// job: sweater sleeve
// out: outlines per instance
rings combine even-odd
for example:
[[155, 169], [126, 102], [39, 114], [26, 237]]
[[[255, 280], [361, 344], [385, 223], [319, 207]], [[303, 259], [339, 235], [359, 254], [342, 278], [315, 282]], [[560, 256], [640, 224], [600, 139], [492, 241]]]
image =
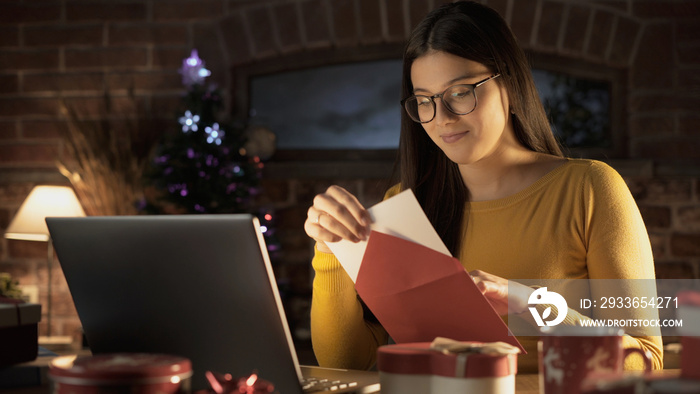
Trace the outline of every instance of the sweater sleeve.
[[[587, 266], [590, 279], [616, 279], [616, 286], [597, 285], [591, 288], [591, 296], [595, 299], [600, 297], [613, 295], [644, 296], [656, 295], [654, 262], [649, 237], [638, 207], [625, 182], [615, 170], [606, 164], [593, 161], [582, 189], [583, 194], [585, 235], [584, 240], [587, 250]], [[661, 334], [658, 328], [625, 328], [627, 334], [622, 342], [626, 348], [637, 348], [650, 352], [654, 369], [663, 369], [663, 355]], [[628, 309], [598, 309], [598, 315], [591, 317], [597, 319], [659, 319], [658, 312], [655, 308], [632, 308]], [[643, 369], [642, 357], [634, 356], [627, 359], [625, 369]], [[588, 319], [576, 312], [575, 318]]]
[[388, 335], [381, 325], [364, 319], [363, 310], [351, 279], [333, 254], [320, 252], [317, 248], [312, 263], [315, 272], [311, 311], [311, 330], [313, 349], [319, 365], [324, 367], [354, 369], [369, 369], [375, 364], [377, 347], [387, 343]]
[[[585, 265], [591, 288], [581, 289], [568, 288], [569, 294], [598, 300], [602, 297], [656, 296], [655, 277], [653, 257], [648, 235], [639, 210], [624, 180], [613, 168], [601, 162], [590, 161], [584, 175], [575, 187], [579, 196], [578, 218], [570, 218], [581, 225], [579, 232], [585, 251]], [[559, 325], [578, 326], [583, 321], [618, 319], [643, 319], [654, 320], [659, 318], [655, 308], [595, 308], [592, 315], [583, 314], [569, 305], [565, 318]], [[653, 369], [663, 368], [662, 340], [658, 328], [646, 327], [623, 327], [626, 334], [622, 341], [625, 348], [636, 348], [649, 352]], [[644, 368], [644, 360], [637, 354], [633, 354], [625, 360], [625, 370], [640, 370]], [[541, 315], [549, 305], [541, 304], [536, 306]], [[522, 313], [521, 317], [533, 324], [528, 313]]]
[[[378, 347], [387, 343], [389, 337], [385, 329], [377, 322], [366, 320], [362, 305], [359, 300], [352, 280], [334, 255], [316, 250], [311, 264], [315, 272], [311, 310], [311, 332], [313, 349], [319, 365], [325, 367], [367, 370], [374, 366]], [[400, 185], [395, 185], [385, 193], [384, 200], [400, 192]]]

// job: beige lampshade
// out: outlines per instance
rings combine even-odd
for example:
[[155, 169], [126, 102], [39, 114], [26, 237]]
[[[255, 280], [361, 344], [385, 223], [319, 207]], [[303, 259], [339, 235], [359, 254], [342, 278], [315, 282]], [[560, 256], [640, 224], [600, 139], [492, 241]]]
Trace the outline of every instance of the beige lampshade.
[[9, 225], [5, 233], [5, 238], [21, 240], [44, 241], [49, 241], [49, 232], [45, 220], [46, 217], [71, 217], [86, 216], [72, 188], [63, 186], [36, 186], [30, 193]]

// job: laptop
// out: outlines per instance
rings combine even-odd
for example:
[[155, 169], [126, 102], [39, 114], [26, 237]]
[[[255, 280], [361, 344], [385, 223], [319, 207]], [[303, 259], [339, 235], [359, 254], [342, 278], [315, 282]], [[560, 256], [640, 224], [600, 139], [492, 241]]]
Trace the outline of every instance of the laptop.
[[243, 378], [256, 371], [259, 377], [273, 383], [280, 393], [300, 393], [318, 391], [321, 386], [308, 387], [308, 380], [336, 382], [334, 392], [379, 392], [379, 378], [376, 372], [341, 370], [313, 367], [300, 367], [258, 219], [248, 214], [216, 215], [117, 216], [70, 218], [46, 218], [47, 224], [89, 346], [93, 354], [124, 352], [166, 353], [190, 358], [193, 365], [192, 389], [196, 390], [209, 388], [204, 372], [211, 371]]

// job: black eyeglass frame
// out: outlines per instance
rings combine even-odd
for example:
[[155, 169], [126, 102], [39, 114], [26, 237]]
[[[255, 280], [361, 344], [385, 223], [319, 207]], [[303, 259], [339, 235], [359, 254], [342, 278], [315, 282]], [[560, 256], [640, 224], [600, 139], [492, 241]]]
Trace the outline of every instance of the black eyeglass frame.
[[[489, 81], [501, 76], [499, 72], [473, 84], [459, 84], [453, 85], [447, 88], [441, 93], [430, 96], [424, 95], [413, 95], [401, 100], [401, 104], [407, 115], [415, 122], [423, 124], [431, 122], [435, 117], [437, 113], [437, 105], [435, 101], [436, 98], [440, 98], [443, 104], [447, 110], [456, 115], [466, 115], [474, 111], [478, 103], [478, 100], [475, 89]], [[443, 100], [443, 95], [449, 90], [457, 86], [468, 86], [474, 97], [474, 107], [470, 110], [468, 112], [460, 113], [453, 110], [448, 103]], [[413, 117], [406, 106], [407, 101], [418, 97], [427, 98], [431, 102], [433, 109], [433, 115], [428, 121], [422, 121]]]

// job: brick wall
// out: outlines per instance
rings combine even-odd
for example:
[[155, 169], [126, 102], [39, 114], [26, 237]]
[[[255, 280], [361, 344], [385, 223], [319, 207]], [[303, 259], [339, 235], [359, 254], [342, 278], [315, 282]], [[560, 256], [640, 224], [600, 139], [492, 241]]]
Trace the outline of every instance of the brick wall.
[[[182, 90], [177, 69], [192, 48], [198, 48], [216, 82], [225, 89], [227, 106], [232, 113], [245, 114], [246, 90], [239, 76], [264, 65], [270, 70], [386, 56], [386, 51], [396, 51], [418, 19], [442, 0], [140, 0], [39, 0], [33, 1], [11, 0], [0, 2], [0, 229], [4, 229], [34, 184], [69, 184], [55, 169], [54, 161], [65, 153], [57, 130], [63, 121], [58, 112], [62, 98], [86, 116], [99, 117], [105, 90], [109, 91], [118, 107], [125, 112], [131, 91], [145, 111], [169, 121]], [[532, 54], [551, 56], [566, 66], [607, 68], [623, 73], [621, 148], [610, 161], [628, 181], [648, 226], [660, 277], [698, 277], [700, 273], [700, 141], [698, 108], [700, 103], [700, 2], [689, 0], [484, 0], [507, 18], [522, 45]], [[367, 205], [379, 200], [384, 186], [380, 179], [390, 171], [391, 163], [383, 159], [309, 162], [300, 157], [284, 163], [268, 162], [262, 202], [275, 208], [283, 250], [277, 270], [303, 298], [295, 308], [305, 308], [303, 297], [308, 294], [311, 245], [301, 228], [311, 197], [335, 182], [354, 190]], [[24, 284], [38, 286], [43, 300], [46, 287], [46, 243], [0, 240], [0, 271], [10, 271]], [[56, 302], [53, 333], [72, 335], [79, 326], [59, 267], [54, 273]]]

